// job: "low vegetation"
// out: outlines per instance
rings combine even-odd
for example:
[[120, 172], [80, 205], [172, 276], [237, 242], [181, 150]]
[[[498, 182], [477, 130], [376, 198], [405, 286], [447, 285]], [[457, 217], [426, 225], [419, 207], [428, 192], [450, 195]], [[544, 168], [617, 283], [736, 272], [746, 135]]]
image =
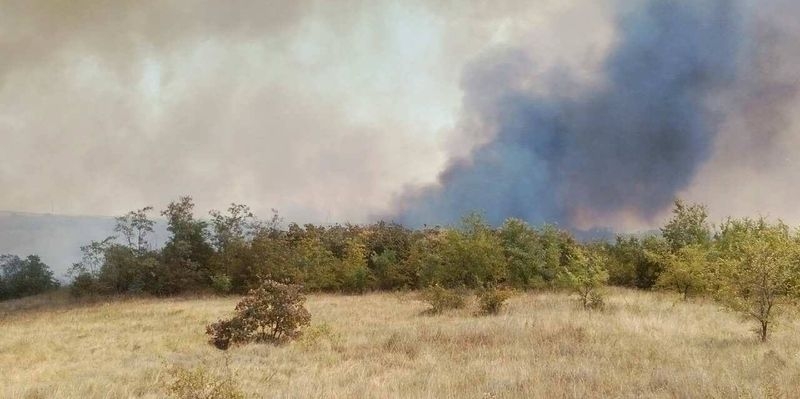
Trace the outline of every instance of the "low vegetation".
[[167, 370], [171, 379], [165, 383], [167, 387], [166, 392], [171, 397], [178, 399], [243, 399], [246, 397], [238, 387], [234, 377], [229, 370], [226, 376], [219, 376], [211, 374], [205, 367], [184, 368], [186, 367], [173, 367]]
[[507, 300], [512, 296], [512, 291], [505, 289], [499, 289], [492, 287], [479, 291], [478, 296], [478, 300], [480, 308], [480, 313], [486, 315], [496, 315], [501, 312]]
[[266, 343], [279, 344], [295, 339], [301, 335], [301, 329], [310, 323], [311, 316], [304, 306], [305, 298], [302, 292], [302, 286], [285, 284], [272, 281], [265, 281], [261, 286], [249, 292], [235, 307], [236, 315], [229, 319], [224, 319], [212, 324], [207, 327], [207, 334], [211, 336], [210, 343], [221, 350], [226, 350], [232, 345], [251, 343]]
[[[676, 201], [672, 217], [658, 234], [617, 238], [615, 242], [581, 242], [553, 226], [533, 227], [511, 218], [495, 229], [478, 214], [467, 215], [458, 226], [413, 230], [394, 224], [327, 226], [283, 224], [277, 216], [268, 221], [257, 221], [246, 206], [233, 204], [225, 214], [213, 210], [208, 221], [194, 218], [192, 198], [183, 197], [163, 210], [171, 235], [164, 248], [153, 249], [148, 241], [153, 225], [150, 206], [118, 218], [115, 236], [83, 246], [83, 259], [72, 268], [71, 301], [13, 300], [0, 306], [0, 367], [14, 367], [5, 393], [13, 397], [231, 397], [465, 397], [643, 397], [789, 397], [800, 388], [795, 317], [800, 291], [800, 233], [783, 223], [759, 219], [728, 219], [716, 227], [708, 224], [705, 207]], [[0, 295], [11, 298], [46, 292], [58, 287], [49, 270], [38, 258], [2, 257]], [[90, 370], [98, 363], [107, 377], [91, 375], [82, 357], [97, 352]], [[153, 365], [157, 361], [178, 365], [168, 381]], [[131, 362], [140, 371], [125, 379], [120, 370]], [[748, 337], [743, 318], [750, 321], [758, 338]], [[228, 362], [243, 372], [233, 378]], [[228, 296], [245, 294], [236, 305]], [[227, 368], [215, 369], [221, 355]], [[306, 309], [305, 289], [312, 295]]]
[[43, 263], [38, 256], [31, 255], [24, 259], [18, 257], [13, 255], [0, 255], [0, 300], [4, 300], [24, 297], [38, 294], [58, 288], [60, 284], [54, 279], [53, 274], [47, 265]]
[[427, 313], [432, 314], [439, 314], [447, 310], [464, 308], [466, 301], [467, 292], [462, 289], [447, 289], [438, 285], [434, 285], [422, 291], [421, 296], [424, 301], [428, 303], [430, 309], [427, 309]]
[[228, 315], [240, 299], [231, 297], [119, 299], [75, 306], [65, 298], [33, 298], [0, 303], [0, 367], [3, 371], [0, 398], [167, 398], [176, 378], [167, 371], [174, 366], [189, 371], [203, 368], [206, 381], [220, 382], [229, 375], [223, 358], [228, 356], [235, 386], [245, 397], [307, 398], [311, 397], [368, 398], [409, 397], [415, 398], [648, 397], [690, 398], [701, 397], [794, 397], [800, 389], [800, 335], [800, 322], [787, 317], [766, 343], [760, 343], [736, 313], [720, 311], [716, 303], [700, 298], [684, 302], [679, 294], [608, 288], [605, 312], [588, 312], [576, 306], [569, 293], [548, 291], [520, 293], [509, 299], [498, 317], [474, 317], [474, 307], [451, 311], [436, 317], [420, 315], [428, 306], [416, 294], [370, 293], [359, 296], [311, 293], [305, 306], [314, 318], [302, 338], [285, 345], [255, 344], [232, 347], [223, 353], [210, 345], [202, 326]]

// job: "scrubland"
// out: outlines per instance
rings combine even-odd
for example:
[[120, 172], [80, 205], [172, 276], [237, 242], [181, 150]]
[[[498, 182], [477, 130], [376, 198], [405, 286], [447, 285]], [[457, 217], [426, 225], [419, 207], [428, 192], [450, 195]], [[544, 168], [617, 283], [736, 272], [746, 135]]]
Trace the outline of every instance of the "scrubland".
[[171, 376], [167, 370], [176, 367], [201, 367], [216, 375], [231, 373], [247, 397], [304, 398], [584, 398], [588, 397], [727, 398], [797, 397], [800, 386], [800, 324], [792, 317], [785, 318], [767, 343], [761, 343], [738, 314], [722, 311], [716, 304], [700, 300], [685, 302], [669, 294], [616, 289], [609, 291], [605, 311], [584, 311], [565, 292], [525, 293], [513, 297], [499, 316], [475, 316], [476, 305], [434, 316], [425, 315], [426, 304], [418, 300], [418, 294], [310, 295], [306, 306], [312, 315], [312, 326], [302, 339], [283, 346], [247, 345], [222, 352], [207, 344], [205, 325], [230, 314], [238, 298], [203, 297], [172, 299], [108, 299], [91, 303], [73, 303], [59, 293], [0, 303], [0, 396], [10, 398], [163, 398]]

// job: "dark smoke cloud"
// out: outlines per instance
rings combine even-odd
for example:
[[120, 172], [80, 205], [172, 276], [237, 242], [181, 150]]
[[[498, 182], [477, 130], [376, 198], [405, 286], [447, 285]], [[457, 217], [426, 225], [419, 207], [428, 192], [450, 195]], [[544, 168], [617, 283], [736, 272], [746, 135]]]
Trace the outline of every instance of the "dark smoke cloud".
[[435, 185], [409, 191], [399, 199], [397, 220], [414, 225], [425, 223], [452, 223], [467, 211], [482, 210], [494, 224], [507, 217], [519, 217], [534, 223], [557, 222], [565, 226], [584, 228], [618, 215], [652, 221], [691, 183], [699, 168], [711, 157], [715, 141], [725, 121], [745, 107], [732, 104], [742, 99], [771, 101], [768, 110], [750, 107], [750, 125], [776, 119], [770, 110], [791, 100], [792, 89], [764, 75], [772, 69], [757, 66], [764, 59], [754, 48], [764, 41], [780, 44], [781, 31], [764, 36], [754, 32], [753, 4], [726, 0], [694, 1], [652, 1], [626, 5], [616, 19], [617, 37], [599, 71], [598, 84], [579, 83], [567, 66], [537, 74], [536, 56], [521, 47], [494, 51], [478, 60], [463, 74], [464, 119], [487, 137], [485, 141], [465, 157], [452, 160]]

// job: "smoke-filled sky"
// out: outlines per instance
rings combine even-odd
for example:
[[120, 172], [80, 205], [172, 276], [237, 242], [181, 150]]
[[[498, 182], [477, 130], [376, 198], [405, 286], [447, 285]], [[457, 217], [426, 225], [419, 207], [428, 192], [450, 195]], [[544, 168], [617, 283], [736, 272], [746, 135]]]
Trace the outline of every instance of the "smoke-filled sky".
[[288, 220], [323, 222], [361, 222], [384, 216], [412, 224], [451, 222], [467, 210], [483, 210], [492, 221], [515, 215], [535, 223], [550, 221], [577, 228], [610, 227], [633, 230], [659, 225], [675, 196], [708, 204], [714, 216], [764, 214], [799, 224], [800, 142], [797, 89], [800, 77], [800, 6], [793, 0], [679, 0], [321, 1], [202, 1], [0, 0], [0, 209], [69, 214], [115, 215], [150, 204], [160, 208], [181, 194], [192, 194], [201, 213], [235, 202], [248, 204], [263, 217], [274, 207]]

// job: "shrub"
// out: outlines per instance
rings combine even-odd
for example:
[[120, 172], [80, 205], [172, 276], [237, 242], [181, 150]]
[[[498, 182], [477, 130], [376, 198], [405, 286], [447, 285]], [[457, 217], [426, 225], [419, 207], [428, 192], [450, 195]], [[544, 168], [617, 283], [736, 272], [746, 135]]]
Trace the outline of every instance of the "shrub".
[[597, 291], [593, 291], [588, 294], [588, 296], [584, 304], [584, 308], [591, 310], [601, 310], [605, 308], [605, 303], [604, 298], [601, 292]]
[[181, 367], [176, 367], [168, 371], [172, 379], [168, 384], [167, 391], [171, 397], [182, 399], [244, 399], [244, 395], [238, 387], [232, 375], [229, 370], [227, 375], [223, 377], [219, 377], [211, 374], [203, 367], [198, 367], [193, 369], [189, 369]]
[[90, 274], [84, 272], [75, 276], [69, 288], [71, 296], [80, 297], [93, 296], [102, 293], [103, 291], [97, 279]]
[[208, 326], [206, 331], [211, 337], [209, 342], [219, 349], [226, 350], [230, 345], [243, 344], [253, 342], [266, 342], [276, 344], [282, 343], [296, 338], [301, 335], [301, 327], [307, 326], [310, 322], [310, 315], [304, 306], [305, 298], [300, 285], [284, 284], [267, 280], [258, 288], [250, 291], [248, 295], [239, 302], [235, 309], [236, 314], [233, 318], [219, 321]]
[[729, 220], [722, 226], [718, 243], [721, 257], [714, 268], [713, 283], [716, 287], [714, 297], [726, 307], [756, 321], [759, 327], [755, 330], [762, 342], [766, 341], [771, 330], [775, 325], [780, 312], [792, 307], [800, 291], [800, 268], [797, 238], [788, 226], [780, 222], [772, 225], [763, 219], [756, 220], [744, 219], [742, 220]]
[[572, 255], [571, 264], [569, 268], [565, 268], [563, 275], [564, 281], [573, 292], [578, 295], [580, 301], [584, 309], [599, 309], [603, 307], [602, 288], [608, 280], [608, 273], [604, 266], [607, 262], [607, 258], [601, 253], [596, 250], [576, 250]]
[[503, 307], [506, 300], [510, 298], [512, 294], [510, 290], [491, 288], [482, 290], [478, 293], [478, 297], [480, 308], [480, 314], [493, 315], [499, 314]]
[[216, 293], [221, 294], [226, 294], [230, 292], [232, 288], [232, 280], [228, 275], [224, 274], [219, 274], [211, 277], [211, 286]]
[[333, 329], [328, 323], [321, 323], [323, 324], [314, 325], [306, 329], [298, 342], [301, 348], [307, 350], [326, 346], [335, 351], [339, 352], [343, 350], [343, 339], [341, 335], [333, 330]]
[[670, 253], [655, 255], [662, 258], [666, 268], [659, 276], [656, 286], [660, 288], [671, 289], [678, 291], [682, 295], [684, 302], [688, 299], [690, 295], [702, 293], [706, 288], [707, 283], [709, 280], [709, 253], [708, 249], [695, 245], [680, 248], [674, 253]]
[[425, 289], [422, 293], [422, 299], [430, 305], [429, 313], [433, 314], [437, 314], [441, 313], [445, 310], [463, 308], [465, 304], [465, 297], [464, 293], [458, 290], [446, 289], [438, 285], [434, 285]]

